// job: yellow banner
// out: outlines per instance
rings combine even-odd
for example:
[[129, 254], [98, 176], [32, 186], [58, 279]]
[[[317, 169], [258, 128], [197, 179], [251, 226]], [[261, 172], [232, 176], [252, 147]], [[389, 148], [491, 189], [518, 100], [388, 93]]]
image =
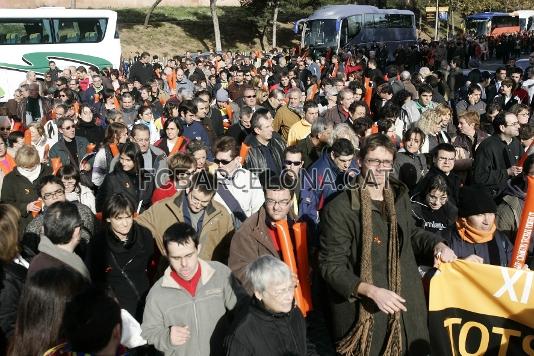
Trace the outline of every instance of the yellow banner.
[[534, 329], [534, 297], [533, 288], [534, 272], [489, 265], [466, 262], [461, 259], [453, 263], [442, 264], [438, 273], [431, 279], [429, 311], [437, 311], [452, 307], [463, 309], [476, 313], [491, 315], [510, 319]]
[[430, 288], [429, 317], [429, 328], [433, 356], [466, 355], [503, 356], [534, 355], [534, 307], [533, 286], [534, 272], [489, 265], [459, 261], [448, 264], [443, 264], [431, 281]]

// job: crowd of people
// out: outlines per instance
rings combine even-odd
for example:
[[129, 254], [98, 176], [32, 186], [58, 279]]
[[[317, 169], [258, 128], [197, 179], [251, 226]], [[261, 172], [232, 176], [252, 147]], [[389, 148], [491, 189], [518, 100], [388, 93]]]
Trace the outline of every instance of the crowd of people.
[[[492, 55], [492, 51], [461, 51], [470, 41], [423, 45], [434, 55], [405, 63], [407, 49], [398, 49], [393, 63], [384, 58], [385, 47], [335, 54], [330, 51], [321, 57], [284, 52], [219, 53], [176, 56], [161, 63], [143, 52], [127, 71], [83, 66], [58, 68], [52, 60], [43, 78], [30, 71], [6, 105], [7, 115], [0, 117], [0, 337], [0, 353], [11, 355], [64, 355], [76, 352], [99, 355], [147, 354], [184, 355], [430, 355], [424, 283], [439, 264], [459, 259], [501, 266], [509, 265], [530, 176], [534, 176], [532, 109], [534, 92], [534, 52], [525, 71], [510, 60], [493, 74], [479, 69], [463, 70], [481, 54]], [[306, 224], [306, 234], [294, 228]]]

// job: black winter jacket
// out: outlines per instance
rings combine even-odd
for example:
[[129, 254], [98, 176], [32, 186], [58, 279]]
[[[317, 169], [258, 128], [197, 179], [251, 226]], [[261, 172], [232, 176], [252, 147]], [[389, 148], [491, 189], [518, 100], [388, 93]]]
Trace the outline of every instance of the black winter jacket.
[[231, 333], [227, 339], [226, 348], [226, 355], [231, 356], [305, 356], [310, 354], [314, 354], [312, 349], [308, 350], [306, 339], [306, 323], [299, 309], [295, 307], [288, 313], [274, 313], [266, 310], [262, 303], [253, 297], [248, 305], [242, 307], [236, 310], [236, 318], [233, 325]]
[[152, 235], [148, 229], [134, 222], [128, 235], [128, 239], [125, 243], [119, 240], [107, 225], [98, 236], [91, 241], [87, 261], [93, 282], [98, 285], [109, 287], [113, 290], [122, 308], [126, 309], [131, 315], [141, 322], [144, 306], [145, 297], [150, 287], [147, 272], [147, 267], [154, 250], [154, 241]]
[[5, 354], [7, 343], [7, 339], [12, 335], [15, 326], [18, 304], [23, 286], [26, 278], [27, 268], [14, 262], [2, 263], [0, 266], [0, 354]]
[[269, 169], [266, 158], [262, 151], [268, 149], [271, 153], [277, 170], [271, 173], [280, 174], [283, 168], [282, 164], [283, 156], [283, 151], [285, 150], [286, 146], [281, 136], [277, 133], [273, 132], [273, 135], [267, 146], [261, 145], [254, 134], [248, 135], [244, 142], [246, 144], [250, 146], [247, 157], [244, 164], [245, 168], [257, 173], [259, 171], [266, 171]]
[[473, 167], [473, 175], [472, 179], [473, 183], [483, 186], [492, 197], [496, 197], [500, 195], [506, 186], [506, 183], [509, 178], [507, 171], [508, 168], [516, 164], [523, 151], [520, 143], [517, 138], [513, 138], [511, 143], [507, 144], [501, 140], [499, 135], [495, 134], [482, 141], [475, 152]]
[[105, 129], [102, 127], [97, 125], [94, 121], [89, 122], [85, 122], [80, 120], [77, 127], [76, 132], [77, 136], [85, 137], [89, 143], [92, 143], [96, 145], [96, 147], [100, 147], [100, 146], [104, 140], [105, 133]]
[[103, 211], [107, 199], [116, 193], [121, 193], [132, 202], [137, 210], [140, 200], [142, 203], [140, 212], [142, 212], [151, 206], [151, 198], [155, 184], [153, 179], [147, 179], [140, 184], [139, 180], [140, 176], [139, 174], [131, 174], [123, 171], [121, 165], [117, 164], [113, 172], [109, 173], [105, 178], [100, 188], [96, 197], [96, 209], [98, 212]]

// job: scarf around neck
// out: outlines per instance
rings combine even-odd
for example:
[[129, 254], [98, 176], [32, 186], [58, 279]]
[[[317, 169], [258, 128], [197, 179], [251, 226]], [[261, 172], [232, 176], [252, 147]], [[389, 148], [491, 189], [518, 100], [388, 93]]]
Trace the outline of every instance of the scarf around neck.
[[489, 231], [480, 230], [475, 228], [468, 224], [465, 218], [459, 218], [456, 222], [456, 226], [458, 233], [462, 240], [472, 244], [477, 243], [484, 243], [488, 242], [492, 240], [496, 229], [496, 224], [494, 223]]

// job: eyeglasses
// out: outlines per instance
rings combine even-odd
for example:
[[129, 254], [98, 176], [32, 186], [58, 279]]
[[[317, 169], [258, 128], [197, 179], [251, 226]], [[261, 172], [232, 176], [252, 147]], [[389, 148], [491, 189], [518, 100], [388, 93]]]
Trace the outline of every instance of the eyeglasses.
[[215, 158], [214, 161], [215, 164], [220, 165], [218, 164], [226, 165], [232, 162], [232, 160], [228, 160], [220, 159]]
[[295, 166], [299, 166], [303, 163], [302, 161], [298, 161], [284, 160], [284, 164], [288, 166], [292, 165]]
[[367, 159], [365, 160], [368, 166], [373, 167], [377, 167], [381, 165], [386, 168], [391, 168], [393, 165], [393, 160], [387, 160], [371, 159]]
[[265, 201], [266, 205], [274, 207], [277, 205], [278, 205], [281, 207], [287, 207], [291, 201], [290, 199], [286, 200], [276, 201], [272, 199], [265, 199]]
[[296, 287], [296, 285], [285, 288], [274, 290], [273, 292], [265, 290], [265, 292], [277, 298], [290, 294], [294, 293], [294, 291]]
[[520, 126], [520, 124], [517, 120], [516, 122], [510, 123], [506, 123], [505, 127], [506, 126]]
[[60, 197], [64, 195], [64, 191], [63, 189], [59, 189], [55, 191], [50, 193], [43, 194], [42, 198], [45, 200], [48, 200], [52, 198]]
[[12, 129], [9, 127], [0, 127], [0, 131], [9, 131]]

